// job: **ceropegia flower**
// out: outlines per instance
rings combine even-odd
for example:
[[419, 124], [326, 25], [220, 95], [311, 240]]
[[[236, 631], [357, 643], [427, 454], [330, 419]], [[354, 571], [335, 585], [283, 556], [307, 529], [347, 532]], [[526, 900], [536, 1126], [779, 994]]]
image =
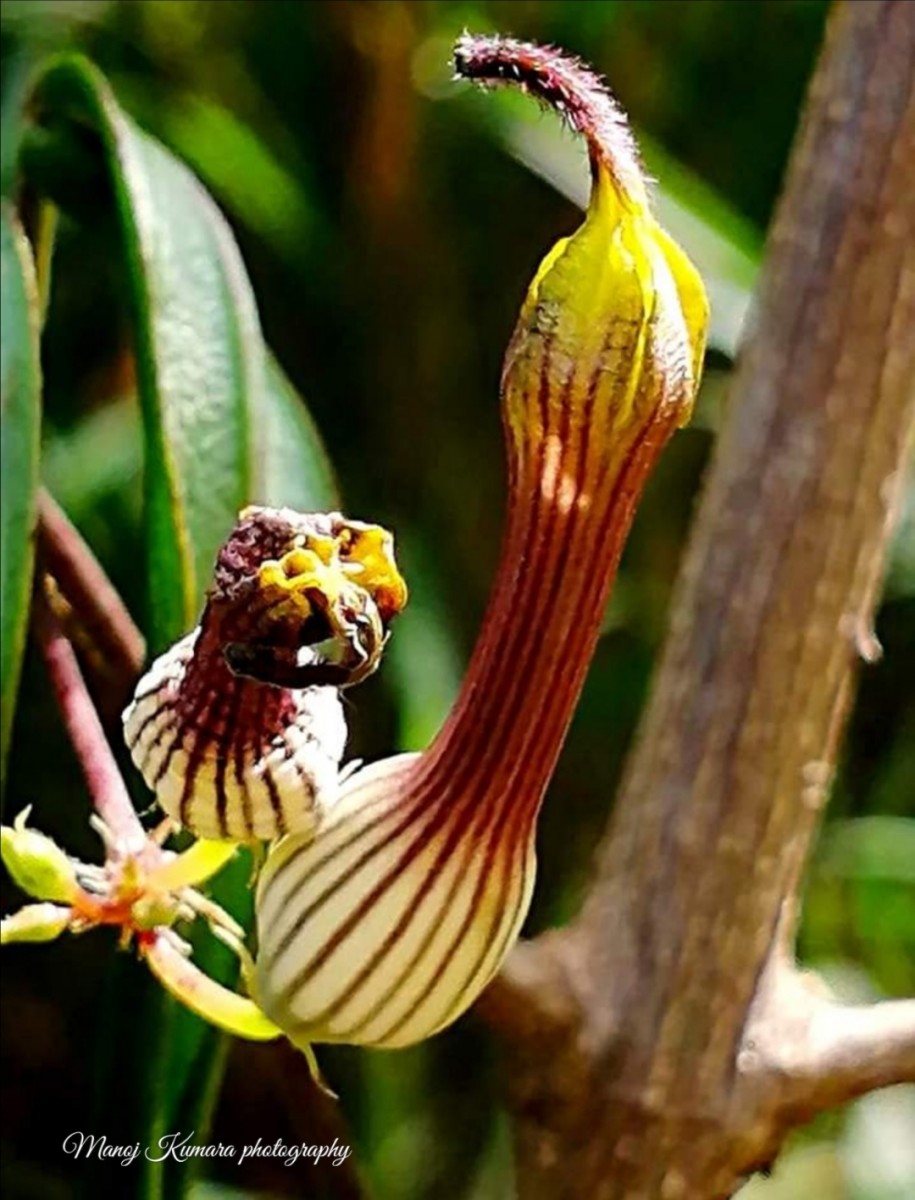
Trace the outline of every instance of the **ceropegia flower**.
[[455, 709], [427, 752], [388, 759], [349, 776], [318, 833], [285, 837], [269, 853], [256, 896], [259, 951], [255, 988], [262, 1007], [295, 1043], [346, 1042], [393, 1048], [412, 1043], [446, 1026], [467, 1008], [494, 974], [520, 930], [534, 885], [534, 823], [581, 689], [626, 534], [646, 478], [673, 430], [687, 420], [697, 389], [707, 321], [705, 290], [691, 263], [656, 222], [626, 119], [595, 75], [558, 51], [501, 39], [464, 36], [455, 51], [457, 73], [473, 82], [518, 86], [557, 110], [588, 143], [593, 184], [583, 227], [548, 253], [531, 286], [508, 351], [502, 381], [502, 404], [508, 455], [508, 506], [501, 560], [480, 635]]
[[312, 514], [253, 507], [246, 509], [218, 556], [214, 580], [199, 626], [153, 663], [124, 715], [125, 736], [135, 762], [166, 813], [203, 838], [268, 839], [285, 832], [312, 832], [323, 809], [334, 800], [347, 731], [338, 688], [359, 682], [376, 668], [385, 639], [387, 623], [406, 603], [406, 589], [394, 563], [391, 535], [379, 527], [346, 520], [338, 514]]

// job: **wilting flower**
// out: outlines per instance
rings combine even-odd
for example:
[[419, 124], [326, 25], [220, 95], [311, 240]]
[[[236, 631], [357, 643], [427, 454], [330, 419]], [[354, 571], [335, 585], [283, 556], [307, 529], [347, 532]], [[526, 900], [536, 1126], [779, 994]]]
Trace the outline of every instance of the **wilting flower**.
[[491, 979], [520, 931], [535, 883], [534, 823], [581, 689], [631, 518], [649, 472], [673, 430], [688, 419], [698, 385], [707, 321], [705, 290], [693, 266], [656, 222], [626, 120], [596, 76], [560, 52], [501, 39], [464, 36], [455, 48], [457, 74], [480, 84], [518, 86], [559, 111], [588, 142], [592, 176], [590, 205], [582, 228], [551, 250], [533, 281], [509, 347], [502, 380], [502, 406], [508, 453], [508, 506], [501, 560], [482, 628], [459, 698], [444, 727], [426, 752], [387, 759], [349, 776], [316, 832], [283, 837], [269, 855], [257, 890], [257, 997], [266, 1012], [296, 1044], [337, 1041], [396, 1048], [427, 1037], [459, 1017]]
[[267, 839], [287, 832], [314, 833], [322, 810], [335, 799], [347, 732], [338, 688], [360, 682], [378, 666], [389, 621], [406, 603], [406, 589], [394, 562], [391, 535], [380, 527], [346, 520], [338, 514], [303, 515], [289, 511], [254, 507], [246, 509], [220, 552], [201, 624], [151, 665], [124, 716], [125, 736], [136, 764], [167, 814], [202, 838]]
[[[338, 690], [364, 680], [378, 665], [390, 621], [407, 601], [406, 589], [394, 562], [392, 538], [386, 530], [331, 514], [303, 515], [286, 510], [246, 509], [218, 556], [214, 581], [199, 628], [152, 664], [124, 717], [132, 752], [169, 816], [152, 835], [143, 830], [112, 761], [110, 774], [92, 770], [93, 799], [113, 822], [90, 818], [106, 849], [102, 865], [82, 863], [28, 824], [29, 809], [0, 831], [3, 864], [18, 887], [35, 900], [0, 921], [1, 943], [52, 941], [66, 931], [78, 934], [103, 925], [119, 929], [121, 948], [134, 948], [166, 990], [204, 1019], [237, 1036], [263, 1041], [282, 1034], [251, 997], [223, 987], [196, 966], [180, 928], [199, 919], [238, 956], [244, 984], [251, 990], [255, 971], [241, 926], [198, 889], [237, 852], [239, 841], [318, 826], [325, 806], [336, 798], [345, 731]], [[199, 834], [211, 830], [232, 840], [199, 839], [179, 855], [163, 848], [163, 842], [180, 821]], [[62, 635], [43, 619], [36, 625], [59, 672]], [[79, 671], [74, 659], [65, 686], [73, 688]], [[304, 1048], [314, 1077], [321, 1083], [314, 1056]]]

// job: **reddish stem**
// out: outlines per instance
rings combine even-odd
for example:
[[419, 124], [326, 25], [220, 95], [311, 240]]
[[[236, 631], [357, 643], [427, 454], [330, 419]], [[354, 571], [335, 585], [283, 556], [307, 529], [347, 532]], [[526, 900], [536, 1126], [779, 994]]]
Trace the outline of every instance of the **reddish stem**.
[[35, 591], [32, 614], [32, 628], [43, 655], [57, 703], [66, 729], [81, 765], [95, 809], [109, 830], [120, 854], [138, 853], [146, 848], [148, 839], [136, 813], [83, 678], [72, 645], [64, 634], [40, 584]]
[[119, 595], [89, 547], [50, 494], [42, 488], [39, 497], [39, 544], [43, 564], [54, 578], [63, 594], [76, 611], [91, 638], [103, 655], [107, 666], [131, 687], [143, 668], [146, 651], [143, 637], [124, 605]]

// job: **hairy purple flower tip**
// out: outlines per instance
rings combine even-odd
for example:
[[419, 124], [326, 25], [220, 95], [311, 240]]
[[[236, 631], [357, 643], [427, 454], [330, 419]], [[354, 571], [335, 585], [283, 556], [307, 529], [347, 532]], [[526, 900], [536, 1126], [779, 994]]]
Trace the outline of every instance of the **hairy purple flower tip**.
[[644, 196], [644, 175], [626, 117], [601, 78], [575, 57], [554, 47], [537, 45], [499, 36], [478, 36], [465, 32], [454, 45], [454, 65], [457, 76], [482, 86], [513, 86], [531, 95], [562, 116], [572, 129], [587, 139], [593, 170], [603, 166], [621, 192], [628, 198], [642, 200]]

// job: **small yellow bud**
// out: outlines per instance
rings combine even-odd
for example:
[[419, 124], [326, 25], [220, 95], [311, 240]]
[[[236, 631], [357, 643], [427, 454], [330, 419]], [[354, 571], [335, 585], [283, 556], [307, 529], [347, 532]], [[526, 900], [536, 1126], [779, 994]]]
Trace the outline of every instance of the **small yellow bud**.
[[42, 903], [26, 906], [0, 921], [0, 945], [18, 942], [40, 943], [56, 939], [69, 925], [72, 914], [70, 909], [50, 903]]
[[131, 908], [132, 923], [137, 930], [151, 931], [159, 927], [169, 927], [177, 920], [179, 913], [175, 902], [167, 895], [160, 896], [144, 896], [134, 902]]
[[39, 900], [72, 902], [77, 894], [78, 887], [74, 865], [67, 855], [53, 840], [25, 825], [31, 808], [26, 808], [15, 820], [12, 827], [0, 826], [0, 852], [3, 862], [16, 885], [25, 893]]

